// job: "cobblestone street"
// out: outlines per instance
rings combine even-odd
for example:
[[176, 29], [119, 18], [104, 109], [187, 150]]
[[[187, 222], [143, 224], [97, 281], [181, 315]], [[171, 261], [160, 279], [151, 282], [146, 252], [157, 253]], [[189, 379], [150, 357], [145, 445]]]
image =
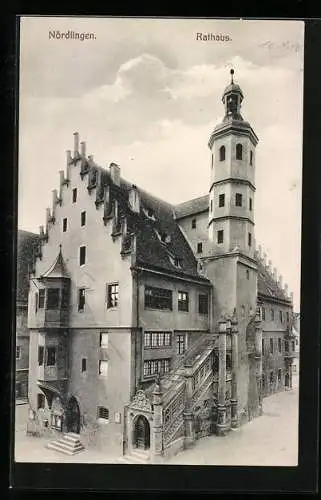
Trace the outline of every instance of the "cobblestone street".
[[[264, 399], [264, 414], [239, 429], [232, 431], [225, 437], [212, 436], [199, 440], [193, 448], [180, 453], [169, 460], [165, 464], [212, 465], [284, 466], [297, 466], [298, 428], [298, 399], [297, 374], [293, 377], [294, 389], [274, 395]], [[60, 462], [83, 463], [115, 463], [118, 457], [109, 457], [103, 452], [93, 449], [87, 450], [75, 456], [66, 456], [53, 450], [47, 449], [45, 444], [53, 439], [26, 436], [25, 430], [28, 405], [18, 405], [16, 411], [16, 438], [15, 457], [17, 462]]]

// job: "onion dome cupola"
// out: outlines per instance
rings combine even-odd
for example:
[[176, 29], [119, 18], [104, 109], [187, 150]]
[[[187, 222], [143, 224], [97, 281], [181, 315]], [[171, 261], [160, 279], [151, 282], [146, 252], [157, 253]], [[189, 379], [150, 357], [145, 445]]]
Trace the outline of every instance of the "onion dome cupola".
[[231, 69], [230, 72], [231, 77], [231, 81], [229, 85], [225, 89], [222, 98], [223, 103], [225, 107], [225, 115], [224, 119], [232, 118], [238, 120], [244, 120], [243, 119], [240, 113], [241, 104], [244, 98], [243, 93], [239, 85], [234, 82], [234, 69]]

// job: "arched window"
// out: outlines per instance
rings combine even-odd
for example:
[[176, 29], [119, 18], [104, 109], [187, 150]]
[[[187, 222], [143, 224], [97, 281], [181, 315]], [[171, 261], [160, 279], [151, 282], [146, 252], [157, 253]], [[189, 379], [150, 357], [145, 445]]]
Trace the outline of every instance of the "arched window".
[[253, 152], [251, 149], [250, 154], [250, 165], [253, 165]]
[[240, 143], [236, 145], [236, 159], [241, 160], [242, 160], [242, 156], [243, 150], [242, 143], [241, 145]]
[[220, 161], [225, 161], [225, 146], [221, 146], [219, 150], [219, 153]]

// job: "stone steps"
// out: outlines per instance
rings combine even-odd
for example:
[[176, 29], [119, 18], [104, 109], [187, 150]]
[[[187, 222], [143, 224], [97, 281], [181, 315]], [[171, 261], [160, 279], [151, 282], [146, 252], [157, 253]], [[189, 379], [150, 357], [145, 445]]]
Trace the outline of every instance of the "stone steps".
[[147, 465], [147, 464], [151, 463], [149, 458], [147, 454], [143, 452], [137, 451], [133, 451], [132, 454], [123, 456], [118, 459], [118, 463], [133, 464], [138, 464]]
[[47, 448], [60, 452], [67, 455], [74, 455], [81, 452], [85, 450], [84, 446], [80, 441], [78, 435], [73, 433], [68, 433], [61, 438], [47, 444]]

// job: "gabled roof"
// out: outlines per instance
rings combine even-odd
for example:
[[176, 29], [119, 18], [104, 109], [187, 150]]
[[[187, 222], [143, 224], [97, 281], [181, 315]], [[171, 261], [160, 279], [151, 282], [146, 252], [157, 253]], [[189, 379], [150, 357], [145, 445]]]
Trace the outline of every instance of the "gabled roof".
[[203, 212], [208, 210], [209, 195], [203, 195], [203, 196], [184, 202], [175, 206], [174, 207], [175, 214], [177, 219]]
[[283, 290], [279, 286], [263, 264], [260, 260], [257, 261], [258, 269], [258, 295], [263, 296], [268, 299], [268, 298], [277, 299], [289, 302], [290, 300], [285, 294]]
[[57, 257], [51, 266], [45, 273], [41, 275], [41, 278], [69, 278], [64, 262], [61, 250], [61, 247], [60, 249]]
[[33, 262], [33, 257], [39, 241], [39, 237], [37, 234], [22, 230], [18, 230], [17, 239], [17, 277], [16, 298], [19, 303], [27, 303], [28, 299], [29, 281], [29, 269]]

